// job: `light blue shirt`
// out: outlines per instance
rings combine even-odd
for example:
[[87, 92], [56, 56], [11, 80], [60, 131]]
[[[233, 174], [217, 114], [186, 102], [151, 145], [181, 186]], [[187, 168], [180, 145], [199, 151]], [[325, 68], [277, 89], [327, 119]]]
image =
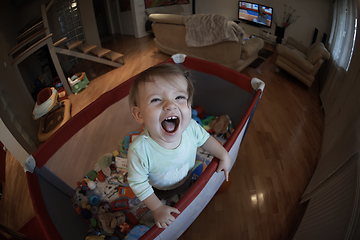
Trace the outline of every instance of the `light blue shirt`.
[[148, 197], [154, 192], [152, 186], [160, 190], [170, 190], [176, 188], [181, 185], [191, 173], [191, 171], [195, 164], [197, 147], [201, 146], [209, 139], [209, 133], [194, 120], [192, 119], [188, 127], [183, 133], [180, 145], [174, 149], [165, 149], [153, 140], [150, 136], [147, 130], [146, 130], [133, 141], [130, 146], [128, 152], [128, 181], [133, 191], [140, 200], [142, 201]]

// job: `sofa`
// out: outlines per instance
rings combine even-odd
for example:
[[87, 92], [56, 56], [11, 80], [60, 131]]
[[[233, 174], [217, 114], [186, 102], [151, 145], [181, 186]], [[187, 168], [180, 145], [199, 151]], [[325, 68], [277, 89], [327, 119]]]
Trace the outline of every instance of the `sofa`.
[[[194, 16], [195, 15], [186, 16], [171, 14], [151, 14], [148, 19], [152, 22], [152, 27], [155, 38], [154, 40], [157, 48], [162, 52], [166, 54], [171, 55], [178, 53], [182, 53], [187, 55], [193, 57], [213, 62], [215, 62], [239, 72], [241, 71], [255, 60], [258, 58], [258, 51], [264, 47], [264, 41], [260, 38], [253, 38], [245, 41], [245, 34], [242, 30], [236, 23], [221, 16], [213, 14], [212, 15]], [[211, 28], [215, 28], [215, 25], [219, 25], [220, 29], [212, 32], [216, 39], [217, 31], [231, 36], [215, 43], [209, 42], [204, 46], [196, 46], [188, 44], [189, 28], [189, 21], [195, 18], [195, 24], [201, 21], [195, 17], [199, 17], [202, 19], [207, 19], [214, 16], [216, 20], [208, 26], [201, 27], [200, 29]], [[212, 40], [211, 34], [206, 33], [207, 40]], [[222, 25], [218, 24], [219, 19], [224, 21], [227, 23]], [[220, 27], [225, 25], [230, 29], [225, 31]], [[211, 21], [203, 21], [206, 23]], [[197, 32], [197, 30], [192, 32]]]
[[281, 44], [277, 45], [276, 50], [278, 56], [275, 62], [277, 67], [276, 72], [279, 72], [280, 68], [284, 70], [292, 75], [307, 86], [307, 88], [311, 86], [315, 79], [315, 75], [319, 70], [324, 61], [330, 59], [330, 54], [325, 47], [323, 43], [319, 42], [314, 43], [309, 47], [305, 46], [292, 37], [288, 37], [285, 45]]

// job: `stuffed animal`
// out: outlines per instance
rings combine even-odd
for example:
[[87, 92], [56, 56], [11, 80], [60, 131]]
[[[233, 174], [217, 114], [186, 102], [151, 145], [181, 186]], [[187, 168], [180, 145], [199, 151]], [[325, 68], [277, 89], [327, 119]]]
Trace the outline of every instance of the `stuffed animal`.
[[149, 210], [144, 203], [140, 202], [138, 205], [131, 208], [129, 212], [131, 213], [138, 222], [139, 223], [146, 226], [151, 227], [155, 224], [154, 217], [152, 211]]
[[114, 229], [125, 222], [125, 214], [120, 211], [116, 211], [118, 212], [108, 213], [99, 213], [98, 216], [99, 225], [106, 233], [110, 234], [114, 233]]
[[73, 196], [75, 201], [77, 202], [80, 207], [84, 201], [85, 204], [86, 203], [88, 202], [88, 198], [86, 193], [87, 192], [79, 188], [76, 188], [75, 193], [74, 191], [74, 196]]
[[226, 115], [222, 115], [219, 117], [217, 117], [211, 121], [210, 126], [211, 129], [213, 129], [216, 135], [221, 134], [223, 134], [227, 132], [229, 127], [231, 123], [230, 117]]
[[89, 240], [104, 240], [105, 236], [98, 236], [92, 235], [94, 236], [88, 236], [84, 239]]

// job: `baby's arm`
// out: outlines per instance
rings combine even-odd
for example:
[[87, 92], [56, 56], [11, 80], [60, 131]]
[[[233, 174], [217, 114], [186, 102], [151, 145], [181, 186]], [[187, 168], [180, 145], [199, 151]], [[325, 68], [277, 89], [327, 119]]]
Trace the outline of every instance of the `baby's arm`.
[[170, 214], [173, 212], [180, 215], [180, 211], [177, 209], [163, 204], [153, 192], [149, 197], [146, 198], [143, 202], [153, 213], [155, 221], [155, 224], [160, 228], [167, 228], [175, 219], [176, 218]]
[[214, 137], [210, 136], [208, 139], [202, 146], [203, 149], [209, 152], [220, 160], [218, 167], [216, 171], [216, 172], [220, 173], [218, 172], [224, 171], [226, 181], [228, 181], [228, 177], [231, 165], [231, 160], [229, 154], [226, 150]]

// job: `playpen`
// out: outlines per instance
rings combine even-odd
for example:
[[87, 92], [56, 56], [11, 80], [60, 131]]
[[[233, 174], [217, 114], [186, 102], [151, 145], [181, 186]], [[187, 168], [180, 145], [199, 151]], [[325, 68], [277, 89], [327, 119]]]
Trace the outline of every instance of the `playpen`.
[[[25, 166], [30, 193], [34, 209], [39, 222], [47, 238], [52, 240], [63, 239], [85, 239], [86, 233], [90, 228], [76, 212], [71, 201], [77, 181], [88, 173], [99, 158], [105, 153], [111, 152], [119, 148], [119, 144], [126, 134], [141, 127], [133, 119], [128, 106], [128, 95], [133, 77], [115, 88], [103, 94], [99, 98], [73, 117], [34, 152], [26, 161]], [[215, 116], [227, 114], [233, 122], [234, 132], [223, 146], [228, 150], [234, 165], [242, 141], [263, 91], [265, 84], [259, 79], [249, 77], [218, 64], [180, 55], [176, 55], [164, 62], [179, 64], [188, 69], [193, 80], [195, 89], [194, 104], [202, 106], [207, 114]], [[217, 158], [213, 160], [191, 188], [175, 205], [181, 212], [176, 218], [175, 222], [166, 229], [160, 229], [153, 225], [140, 239], [177, 239], [185, 231], [201, 212], [217, 191], [224, 180], [224, 174], [215, 172], [218, 162]]]

